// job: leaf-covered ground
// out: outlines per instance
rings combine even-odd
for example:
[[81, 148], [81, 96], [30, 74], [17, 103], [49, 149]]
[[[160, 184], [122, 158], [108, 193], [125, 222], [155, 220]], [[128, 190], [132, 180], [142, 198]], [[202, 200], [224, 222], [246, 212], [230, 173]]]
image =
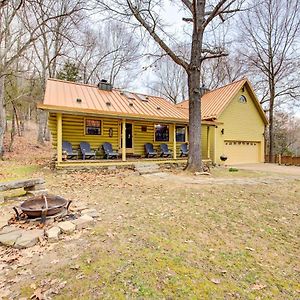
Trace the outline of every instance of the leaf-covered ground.
[[[266, 174], [248, 171], [240, 171], [233, 174], [224, 169], [213, 169], [213, 178], [257, 180], [256, 184], [189, 184], [183, 172], [172, 172], [162, 180], [154, 176], [142, 177], [129, 170], [104, 174], [100, 171], [55, 172], [34, 163], [25, 166], [15, 160], [3, 163], [1, 171], [3, 179], [21, 177], [20, 173], [32, 176], [45, 176], [50, 191], [72, 200], [74, 205], [87, 205], [100, 211], [101, 218], [92, 229], [77, 233], [58, 242], [25, 250], [12, 251], [0, 247], [0, 295], [7, 295], [7, 299], [17, 299], [45, 295], [53, 299], [300, 299], [299, 275], [299, 213], [300, 183], [299, 179], [282, 175], [282, 181], [266, 182]], [[16, 202], [10, 201], [0, 207], [1, 213], [8, 211]], [[196, 180], [193, 175], [190, 180]]]

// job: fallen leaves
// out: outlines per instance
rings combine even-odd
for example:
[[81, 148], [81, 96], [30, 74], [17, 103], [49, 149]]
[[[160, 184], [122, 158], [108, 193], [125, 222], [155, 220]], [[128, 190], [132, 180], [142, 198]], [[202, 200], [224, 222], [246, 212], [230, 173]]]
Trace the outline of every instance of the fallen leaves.
[[254, 284], [251, 288], [252, 291], [258, 291], [266, 288], [267, 286], [267, 285], [256, 283], [258, 284]]
[[221, 280], [216, 278], [213, 278], [209, 280], [215, 284], [220, 284], [221, 282]]
[[42, 300], [51, 299], [50, 295], [55, 294], [59, 294], [60, 290], [64, 288], [67, 283], [67, 281], [60, 282], [58, 279], [46, 279], [41, 281], [40, 285], [37, 289], [36, 284], [31, 284], [30, 287], [35, 290], [33, 294], [31, 295], [30, 299], [35, 300]]
[[36, 289], [34, 293], [31, 295], [30, 299], [35, 300], [44, 300], [45, 298], [42, 292], [42, 290], [43, 289], [39, 288], [37, 289]]
[[253, 252], [255, 251], [255, 249], [250, 247], [245, 247], [246, 250]]

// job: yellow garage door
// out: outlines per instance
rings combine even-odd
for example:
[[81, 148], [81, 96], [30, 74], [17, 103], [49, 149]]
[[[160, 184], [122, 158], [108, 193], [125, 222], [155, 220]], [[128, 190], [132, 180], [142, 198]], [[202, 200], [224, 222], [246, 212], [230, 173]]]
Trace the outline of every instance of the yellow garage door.
[[260, 144], [259, 142], [243, 141], [225, 141], [224, 144], [224, 155], [228, 158], [226, 162], [226, 164], [234, 164], [253, 163], [257, 163], [261, 160], [259, 159], [260, 155]]

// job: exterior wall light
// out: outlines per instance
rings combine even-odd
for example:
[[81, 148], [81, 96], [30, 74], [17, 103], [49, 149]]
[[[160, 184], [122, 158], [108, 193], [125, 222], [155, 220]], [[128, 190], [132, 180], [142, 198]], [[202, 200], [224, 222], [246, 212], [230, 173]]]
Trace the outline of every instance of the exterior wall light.
[[224, 135], [224, 127], [221, 131], [221, 134]]

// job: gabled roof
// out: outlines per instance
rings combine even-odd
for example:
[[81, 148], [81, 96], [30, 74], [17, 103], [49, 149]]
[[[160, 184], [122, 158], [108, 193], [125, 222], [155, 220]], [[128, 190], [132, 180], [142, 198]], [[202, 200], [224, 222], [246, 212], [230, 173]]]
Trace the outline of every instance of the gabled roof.
[[[266, 124], [268, 123], [266, 116], [249, 81], [245, 78], [231, 83], [229, 84], [208, 92], [203, 95], [201, 101], [201, 111], [203, 120], [213, 120], [218, 119], [223, 112], [232, 100], [244, 85], [246, 85], [250, 94], [259, 113]], [[189, 104], [189, 100], [186, 100], [176, 105], [176, 106], [184, 111], [188, 117]]]
[[48, 79], [45, 93], [44, 102], [37, 107], [51, 111], [74, 112], [98, 114], [121, 117], [149, 119], [154, 120], [179, 121], [187, 123], [189, 119], [184, 112], [169, 101], [163, 98], [154, 96], [149, 96], [132, 93], [125, 93], [120, 90], [114, 89], [111, 91], [100, 90], [97, 86], [52, 79]]
[[[116, 89], [110, 91], [102, 90], [93, 85], [71, 82], [54, 79], [48, 79], [43, 104], [38, 105], [39, 108], [51, 111], [60, 112], [71, 112], [76, 113], [91, 114], [138, 119], [170, 121], [187, 123], [189, 115], [188, 110], [189, 104], [187, 100], [175, 105], [169, 101], [161, 97], [144, 95], [126, 92]], [[207, 123], [211, 121], [217, 120], [222, 113], [243, 86], [246, 85], [257, 108], [266, 125], [268, 122], [264, 112], [255, 94], [251, 85], [247, 79], [243, 79], [229, 84], [209, 92], [202, 96], [202, 120]]]

